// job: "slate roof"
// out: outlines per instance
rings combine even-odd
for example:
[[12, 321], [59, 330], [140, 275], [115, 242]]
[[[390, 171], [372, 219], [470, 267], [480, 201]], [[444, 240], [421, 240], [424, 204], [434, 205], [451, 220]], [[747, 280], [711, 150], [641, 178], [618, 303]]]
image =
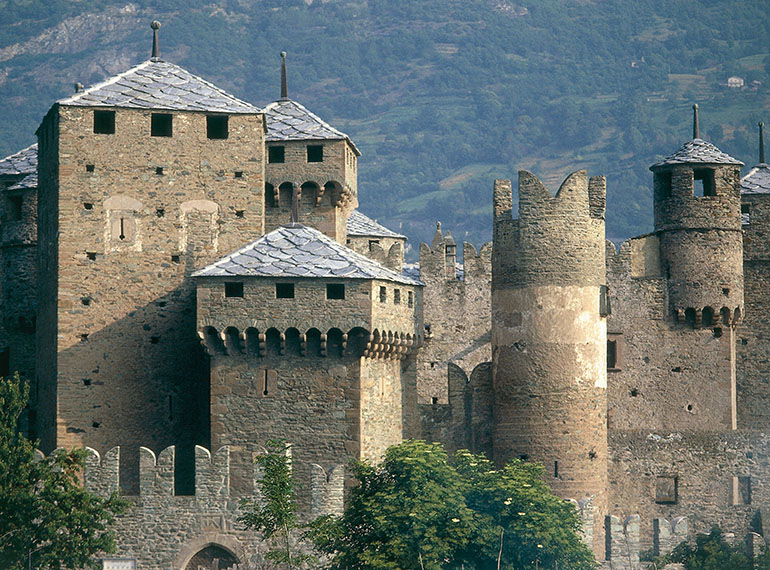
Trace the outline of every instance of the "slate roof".
[[412, 285], [422, 285], [419, 280], [393, 271], [338, 243], [315, 229], [299, 224], [291, 224], [281, 227], [193, 274], [194, 277], [221, 277], [236, 276], [240, 277], [377, 279]]
[[9, 190], [28, 189], [37, 188], [38, 180], [38, 176], [36, 171], [25, 176], [18, 182], [12, 185], [7, 188]]
[[61, 105], [174, 110], [181, 111], [209, 111], [238, 114], [261, 113], [260, 109], [231, 95], [223, 90], [176, 65], [157, 59], [151, 59], [73, 95], [58, 101]]
[[384, 237], [406, 239], [406, 236], [394, 232], [383, 226], [357, 210], [353, 210], [347, 220], [347, 235], [351, 236], [380, 237]]
[[722, 152], [714, 145], [700, 138], [697, 138], [687, 142], [674, 153], [649, 168], [653, 169], [664, 166], [679, 164], [730, 164], [743, 166], [743, 163]]
[[37, 173], [37, 155], [38, 145], [36, 143], [12, 155], [0, 160], [0, 176], [11, 175], [9, 176]]
[[321, 140], [347, 140], [352, 146], [357, 155], [360, 156], [360, 152], [350, 138], [345, 134], [331, 126], [300, 104], [289, 99], [282, 99], [268, 104], [264, 109], [266, 117], [267, 129], [266, 141]]
[[752, 168], [741, 180], [741, 194], [770, 194], [770, 165], [765, 163], [761, 163]]

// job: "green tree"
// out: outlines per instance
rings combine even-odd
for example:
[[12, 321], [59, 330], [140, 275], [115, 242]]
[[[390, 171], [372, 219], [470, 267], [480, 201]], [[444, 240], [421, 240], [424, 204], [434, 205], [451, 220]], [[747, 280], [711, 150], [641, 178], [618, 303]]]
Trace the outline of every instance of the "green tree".
[[499, 471], [485, 458], [462, 451], [450, 462], [442, 446], [418, 441], [408, 441], [388, 449], [383, 462], [376, 466], [363, 462], [355, 464], [355, 475], [359, 481], [342, 516], [321, 518], [312, 524], [309, 535], [319, 549], [329, 555], [332, 570], [363, 568], [374, 570], [442, 570], [456, 569], [479, 570], [498, 567], [508, 569], [528, 567], [586, 569], [595, 567], [593, 556], [578, 537], [579, 520], [574, 508], [568, 503], [553, 496], [543, 481], [541, 466], [514, 461]]
[[267, 444], [267, 452], [257, 456], [256, 463], [263, 469], [263, 476], [259, 484], [262, 495], [256, 499], [242, 501], [242, 507], [246, 513], [237, 519], [248, 528], [262, 533], [264, 538], [268, 540], [275, 538], [279, 547], [266, 553], [266, 558], [276, 563], [285, 565], [289, 569], [301, 568], [315, 559], [311, 555], [297, 551], [293, 542], [299, 528], [296, 515], [296, 505], [290, 458], [290, 444], [284, 441], [269, 440]]
[[70, 451], [58, 450], [45, 459], [35, 457], [35, 445], [19, 433], [18, 421], [28, 399], [28, 386], [17, 377], [0, 380], [0, 567], [12, 570], [26, 569], [30, 566], [55, 570], [81, 568], [88, 564], [98, 552], [114, 552], [114, 535], [108, 528], [115, 516], [124, 510], [125, 502], [116, 495], [105, 500], [85, 490], [80, 484], [80, 476], [85, 464], [86, 452], [82, 448]]

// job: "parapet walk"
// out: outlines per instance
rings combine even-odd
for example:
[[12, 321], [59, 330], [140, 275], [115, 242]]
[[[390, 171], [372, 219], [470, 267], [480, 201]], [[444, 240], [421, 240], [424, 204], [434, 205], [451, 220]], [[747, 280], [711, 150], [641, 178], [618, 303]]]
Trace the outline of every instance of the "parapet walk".
[[[140, 447], [139, 483], [139, 498], [143, 505], [168, 503], [169, 498], [190, 499], [190, 496], [175, 496], [175, 446], [169, 446], [157, 454], [148, 448]], [[195, 446], [195, 489], [194, 500], [198, 503], [213, 503], [227, 501], [234, 495], [231, 488], [231, 446], [223, 446], [213, 454], [204, 447]], [[326, 514], [341, 514], [343, 509], [345, 470], [345, 465], [333, 465], [328, 471], [318, 464], [293, 463], [295, 471], [301, 470], [308, 474], [310, 516], [314, 517]], [[101, 455], [94, 449], [86, 448], [88, 453], [84, 477], [85, 486], [90, 491], [101, 496], [107, 496], [120, 490], [120, 447], [114, 447]], [[252, 499], [260, 497], [259, 484], [264, 475], [260, 466], [254, 462]], [[265, 453], [265, 449], [257, 449], [253, 454]]]

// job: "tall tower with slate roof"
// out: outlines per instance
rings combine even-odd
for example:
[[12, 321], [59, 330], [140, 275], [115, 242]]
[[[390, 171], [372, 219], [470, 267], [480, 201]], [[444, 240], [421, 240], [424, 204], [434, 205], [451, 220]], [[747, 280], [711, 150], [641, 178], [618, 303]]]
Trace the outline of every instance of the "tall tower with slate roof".
[[156, 49], [152, 59], [54, 104], [39, 127], [39, 311], [37, 337], [40, 390], [39, 433], [44, 448], [87, 444], [101, 452], [115, 445], [123, 446], [123, 482], [136, 482], [139, 445], [159, 449], [176, 443], [179, 462], [191, 457], [193, 444], [208, 442], [208, 371], [201, 348], [195, 336], [194, 289], [189, 275], [194, 271], [264, 232], [264, 116], [260, 110], [183, 69], [159, 58]]
[[299, 221], [316, 228], [340, 243], [345, 243], [347, 218], [358, 205], [357, 190], [357, 162], [360, 152], [348, 136], [328, 124], [297, 102], [289, 99], [286, 78], [285, 53], [283, 53], [281, 98], [267, 105], [264, 110], [267, 118], [267, 171], [265, 189], [265, 230], [269, 231], [290, 222], [293, 194], [297, 194], [299, 210]]

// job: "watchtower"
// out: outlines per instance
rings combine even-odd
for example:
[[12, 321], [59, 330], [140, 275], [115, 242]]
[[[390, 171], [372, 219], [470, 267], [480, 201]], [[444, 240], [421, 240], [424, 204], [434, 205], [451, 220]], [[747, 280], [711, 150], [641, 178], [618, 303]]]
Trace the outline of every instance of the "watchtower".
[[348, 136], [328, 124], [297, 102], [289, 99], [286, 75], [286, 53], [282, 52], [281, 98], [267, 105], [264, 110], [267, 118], [267, 174], [265, 188], [265, 231], [270, 231], [293, 220], [292, 211], [295, 199], [299, 222], [316, 228], [340, 243], [345, 243], [347, 218], [358, 205], [357, 194], [357, 162], [360, 152]]
[[515, 457], [544, 463], [547, 481], [558, 495], [570, 499], [593, 495], [598, 512], [605, 512], [607, 487], [606, 317], [609, 311], [606, 290], [604, 219], [605, 203], [605, 182], [603, 177], [588, 178], [584, 170], [570, 174], [554, 197], [532, 173], [519, 171], [519, 220], [511, 219], [512, 199], [510, 181], [495, 181], [494, 208], [495, 219], [492, 270], [492, 357], [494, 394], [494, 460], [501, 464]]
[[674, 321], [706, 327], [719, 323], [730, 325], [739, 322], [743, 311], [743, 252], [741, 226], [741, 201], [740, 168], [744, 164], [722, 152], [712, 144], [699, 137], [698, 108], [694, 105], [694, 119], [693, 138], [673, 154], [650, 167], [654, 180], [654, 206], [655, 232], [659, 235], [662, 268], [668, 287], [669, 306]]

